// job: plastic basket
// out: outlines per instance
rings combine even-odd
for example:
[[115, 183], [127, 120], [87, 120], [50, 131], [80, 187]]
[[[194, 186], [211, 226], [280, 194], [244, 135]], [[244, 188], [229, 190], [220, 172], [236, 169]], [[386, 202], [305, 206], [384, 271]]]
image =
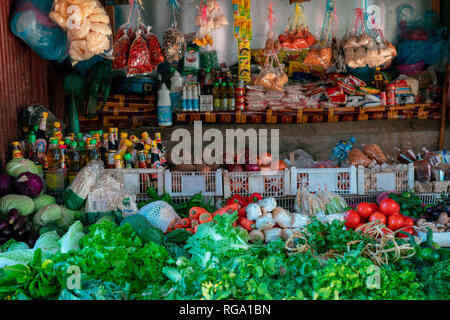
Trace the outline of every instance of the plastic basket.
[[394, 168], [392, 171], [379, 171], [362, 167], [358, 167], [358, 194], [362, 195], [369, 194], [378, 194], [387, 191], [395, 191], [402, 192], [412, 190], [414, 189], [414, 166], [411, 164]]
[[417, 196], [421, 199], [423, 203], [427, 205], [432, 204], [437, 204], [438, 201], [442, 198], [442, 194], [434, 193], [430, 193], [426, 194], [417, 194]]
[[223, 195], [222, 178], [222, 170], [220, 170], [209, 172], [174, 172], [166, 171], [164, 174], [164, 186], [165, 192], [169, 194], [172, 197], [189, 197], [199, 193], [206, 197], [214, 197]]
[[225, 171], [223, 175], [224, 181], [224, 198], [227, 199], [236, 194], [245, 196], [249, 196], [253, 193], [259, 193], [264, 197], [283, 197], [289, 195], [290, 183], [289, 181], [290, 177], [289, 170], [287, 169], [283, 171], [245, 172], [231, 172]]
[[296, 195], [300, 188], [305, 187], [311, 191], [316, 192], [326, 187], [330, 191], [339, 194], [357, 194], [357, 178], [355, 166], [350, 168], [329, 168], [303, 169], [291, 168], [291, 195]]
[[410, 75], [416, 72], [423, 70], [424, 66], [424, 61], [421, 61], [421, 62], [414, 64], [406, 64], [398, 65], [397, 67], [400, 73], [406, 75]]
[[116, 180], [123, 184], [125, 189], [130, 192], [136, 195], [137, 202], [146, 201], [150, 200], [147, 194], [147, 190], [152, 187], [156, 189], [159, 195], [162, 195], [164, 191], [164, 169], [108, 169], [104, 171], [113, 175]]

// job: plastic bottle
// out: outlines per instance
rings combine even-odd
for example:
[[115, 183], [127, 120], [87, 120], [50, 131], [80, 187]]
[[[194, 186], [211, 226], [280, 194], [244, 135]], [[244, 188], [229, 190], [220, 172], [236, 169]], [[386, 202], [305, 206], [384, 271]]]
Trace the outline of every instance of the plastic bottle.
[[170, 97], [170, 93], [165, 84], [163, 83], [160, 88], [158, 92], [158, 101], [157, 105], [158, 115], [158, 125], [164, 127], [171, 126], [173, 125], [172, 114], [172, 109]]
[[178, 71], [174, 71], [173, 75], [170, 80], [171, 82], [170, 99], [172, 103], [173, 110], [177, 111], [181, 111], [182, 109], [181, 103], [183, 87], [184, 83], [183, 79], [181, 75]]
[[149, 135], [148, 132], [143, 132], [141, 135], [143, 143], [144, 141], [145, 143], [146, 144], [150, 145], [152, 144], [152, 140]]
[[219, 111], [221, 108], [220, 88], [220, 85], [217, 81], [215, 84], [214, 82], [213, 95], [213, 110], [215, 111]]
[[129, 169], [133, 168], [133, 164], [131, 155], [132, 154], [129, 153], [125, 154], [123, 158], [124, 158], [124, 168]]
[[378, 67], [375, 69], [374, 80], [375, 88], [376, 88], [382, 91], [384, 90], [384, 77], [380, 67]]
[[57, 141], [62, 141], [63, 139], [63, 137], [61, 129], [61, 123], [56, 121], [57, 122], [54, 122], [53, 136], [59, 140]]
[[192, 111], [197, 112], [201, 111], [200, 110], [199, 105], [199, 96], [198, 87], [196, 84], [194, 87], [193, 85], [192, 100]]
[[234, 84], [232, 83], [228, 83], [227, 92], [227, 109], [230, 110], [235, 110], [235, 95]]
[[204, 87], [204, 92], [202, 92], [202, 94], [207, 95], [211, 95], [212, 93], [214, 82], [213, 77], [209, 68], [206, 68], [205, 72], [206, 72], [205, 76]]
[[20, 148], [20, 143], [17, 141], [16, 141], [12, 143], [12, 155], [13, 159], [19, 159], [23, 158], [23, 156], [22, 152]]
[[340, 161], [346, 160], [348, 156], [348, 152], [352, 150], [353, 149], [353, 145], [356, 141], [357, 140], [353, 137], [352, 137], [348, 140], [343, 140], [338, 143], [332, 150], [332, 159], [336, 159]]
[[29, 138], [29, 160], [33, 161], [36, 165], [38, 167], [39, 171], [42, 171], [43, 169], [43, 165], [41, 159], [40, 160], [37, 153], [36, 144], [36, 136], [34, 135], [30, 135]]
[[49, 193], [53, 193], [63, 191], [64, 187], [60, 177], [58, 175], [59, 164], [61, 157], [61, 155], [57, 139], [51, 137], [46, 160], [47, 171], [46, 178], [46, 191]]
[[47, 152], [48, 145], [47, 140], [46, 131], [48, 114], [47, 112], [43, 112], [41, 120], [38, 128], [36, 132], [36, 145], [37, 153], [39, 158], [42, 159], [44, 158]]
[[82, 159], [79, 150], [77, 142], [72, 142], [69, 149], [67, 153], [68, 163], [68, 180], [69, 184], [71, 184], [79, 172], [82, 168]]
[[117, 169], [123, 169], [122, 165], [122, 161], [121, 160], [122, 156], [118, 154], [114, 155], [114, 168]]
[[187, 112], [188, 110], [188, 102], [187, 91], [187, 87], [185, 86], [183, 87], [182, 100], [182, 112]]
[[186, 107], [188, 112], [191, 112], [193, 108], [192, 97], [193, 93], [192, 92], [192, 88], [191, 86], [187, 86], [186, 91], [187, 92], [186, 99]]
[[61, 156], [59, 162], [59, 168], [65, 170], [67, 169], [67, 148], [64, 142], [60, 141], [59, 144], [58, 142], [60, 151]]
[[95, 160], [99, 160], [100, 158], [100, 156], [99, 151], [97, 147], [97, 143], [96, 139], [91, 139], [89, 144], [88, 151], [88, 162]]
[[222, 82], [221, 85], [220, 92], [221, 110], [226, 110], [227, 108], [227, 101], [228, 103], [227, 96], [227, 90], [226, 86], [227, 86], [225, 82]]

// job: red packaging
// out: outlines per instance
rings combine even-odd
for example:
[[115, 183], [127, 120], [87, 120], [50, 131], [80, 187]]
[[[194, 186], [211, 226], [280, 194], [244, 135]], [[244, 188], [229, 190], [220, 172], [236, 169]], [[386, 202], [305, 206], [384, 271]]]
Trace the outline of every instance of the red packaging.
[[336, 87], [329, 88], [325, 90], [326, 94], [328, 98], [335, 96], [343, 95], [344, 93], [343, 88], [339, 86], [334, 86]]
[[350, 94], [354, 94], [356, 92], [356, 88], [343, 82], [344, 81], [337, 80], [336, 83], [342, 88], [345, 93]]
[[358, 87], [364, 87], [368, 85], [363, 81], [359, 79], [352, 75], [349, 75], [347, 79], [348, 79], [351, 84]]
[[387, 105], [387, 96], [386, 92], [382, 91], [384, 92], [380, 92], [381, 103], [385, 106]]
[[392, 106], [396, 104], [395, 88], [395, 84], [388, 84], [387, 87], [387, 105]]
[[153, 68], [151, 61], [151, 54], [149, 49], [145, 40], [140, 33], [136, 37], [131, 46], [129, 55], [128, 62], [127, 76], [130, 77], [140, 75], [144, 75], [148, 74], [152, 72]]
[[333, 96], [328, 99], [330, 103], [338, 105], [345, 104], [347, 103], [347, 97], [343, 92], [342, 94]]

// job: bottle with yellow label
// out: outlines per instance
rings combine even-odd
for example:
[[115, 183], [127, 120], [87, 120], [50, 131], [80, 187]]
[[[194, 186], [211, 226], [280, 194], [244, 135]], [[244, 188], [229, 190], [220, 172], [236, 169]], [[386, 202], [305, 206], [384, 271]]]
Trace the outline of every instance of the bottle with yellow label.
[[12, 143], [12, 155], [13, 159], [18, 159], [23, 158], [23, 155], [20, 147], [20, 143], [17, 141], [16, 141]]
[[57, 141], [61, 141], [63, 140], [62, 129], [61, 131], [61, 126], [60, 122], [54, 122], [53, 136], [57, 139], [59, 140]]
[[50, 138], [50, 145], [48, 149], [47, 156], [47, 162], [46, 183], [46, 187], [47, 187], [46, 191], [51, 194], [58, 193], [64, 190], [64, 183], [63, 178], [59, 170], [60, 166], [59, 168], [61, 158], [61, 154], [57, 138]]

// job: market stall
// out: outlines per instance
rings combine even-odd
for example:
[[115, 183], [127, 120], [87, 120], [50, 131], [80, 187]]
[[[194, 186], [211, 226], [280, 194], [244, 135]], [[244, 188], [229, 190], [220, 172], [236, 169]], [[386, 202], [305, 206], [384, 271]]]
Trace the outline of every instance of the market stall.
[[[11, 31], [42, 58], [56, 63], [66, 78], [61, 82], [65, 113], [45, 105], [49, 100], [21, 107], [16, 124], [7, 123], [19, 133], [3, 147], [9, 151], [0, 178], [0, 299], [121, 300], [237, 300], [398, 299], [448, 300], [450, 231], [450, 152], [445, 125], [449, 90], [448, 35], [439, 21], [438, 2], [413, 1], [409, 5], [365, 0], [342, 4], [342, 0], [311, 1], [233, 0], [102, 1], [96, 0], [17, 0], [10, 23]], [[234, 150], [234, 139], [249, 133], [243, 129], [266, 130], [262, 136], [267, 143], [267, 128], [285, 130], [268, 151], [250, 144]], [[213, 149], [207, 143], [230, 129], [241, 129], [233, 138], [233, 151]], [[393, 142], [381, 140], [394, 133], [395, 128], [380, 125], [375, 134], [367, 129], [371, 124], [406, 122], [410, 127]], [[420, 122], [441, 126], [439, 141], [433, 133], [415, 142], [412, 133]], [[336, 135], [330, 125], [355, 125], [355, 133]], [[27, 15], [34, 15], [33, 32], [25, 33], [20, 27]], [[376, 266], [382, 284], [367, 287]], [[81, 272], [72, 286], [67, 279], [74, 267]], [[301, 128], [316, 126], [301, 142]], [[177, 135], [189, 142], [174, 146]]]

